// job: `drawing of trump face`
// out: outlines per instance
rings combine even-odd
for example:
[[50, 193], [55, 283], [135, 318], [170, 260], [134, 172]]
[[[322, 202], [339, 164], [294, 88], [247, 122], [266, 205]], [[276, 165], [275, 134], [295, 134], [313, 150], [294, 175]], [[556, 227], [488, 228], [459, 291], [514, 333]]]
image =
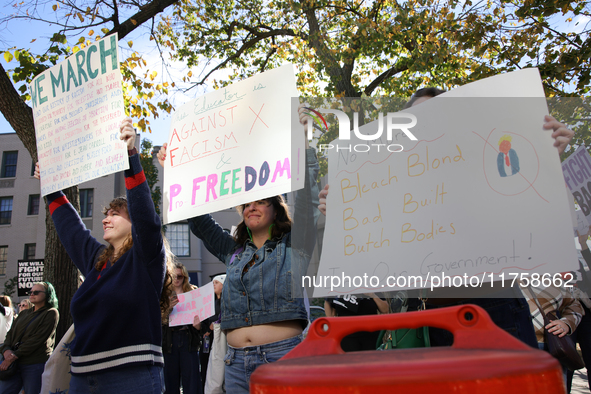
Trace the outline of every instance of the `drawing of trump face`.
[[503, 153], [507, 155], [511, 148], [511, 142], [512, 138], [510, 136], [506, 135], [505, 135], [500, 139], [499, 144], [499, 151]]

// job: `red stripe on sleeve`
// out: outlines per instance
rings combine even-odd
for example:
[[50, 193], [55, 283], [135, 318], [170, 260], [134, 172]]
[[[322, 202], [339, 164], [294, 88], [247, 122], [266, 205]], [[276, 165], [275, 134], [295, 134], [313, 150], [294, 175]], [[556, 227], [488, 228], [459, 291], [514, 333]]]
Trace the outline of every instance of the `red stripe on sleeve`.
[[141, 172], [130, 177], [126, 177], [125, 180], [126, 187], [129, 191], [130, 190], [141, 184], [146, 181], [146, 177], [145, 176], [144, 171]]
[[61, 206], [69, 203], [68, 199], [64, 196], [61, 196], [57, 198], [57, 199], [50, 203], [49, 207], [50, 213], [51, 216], [55, 210]]

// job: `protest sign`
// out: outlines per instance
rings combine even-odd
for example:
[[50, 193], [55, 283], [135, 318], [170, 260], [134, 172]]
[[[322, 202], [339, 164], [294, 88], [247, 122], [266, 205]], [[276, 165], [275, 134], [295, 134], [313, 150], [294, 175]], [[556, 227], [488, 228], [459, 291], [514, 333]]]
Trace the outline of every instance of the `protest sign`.
[[562, 169], [566, 184], [577, 202], [586, 220], [587, 225], [591, 224], [591, 157], [585, 147], [580, 145], [574, 153], [569, 156], [562, 164]]
[[201, 287], [186, 293], [179, 294], [177, 295], [179, 302], [173, 309], [169, 316], [169, 326], [174, 326], [192, 324], [195, 316], [199, 316], [199, 320], [202, 321], [214, 315], [215, 311], [214, 300], [215, 295], [214, 294], [213, 283], [211, 282]]
[[18, 297], [26, 297], [28, 292], [30, 291], [34, 284], [43, 280], [44, 263], [44, 259], [33, 259], [31, 260], [18, 260], [18, 293]]
[[[330, 192], [327, 204], [327, 219], [321, 259], [317, 275], [311, 285], [315, 287], [314, 296], [320, 296], [423, 287], [478, 287], [485, 283], [490, 288], [496, 279], [514, 279], [510, 274], [525, 275], [561, 272], [576, 267], [569, 202], [558, 155], [549, 131], [543, 129], [544, 116], [548, 113], [539, 74], [534, 68], [487, 79], [459, 88], [402, 112], [416, 116], [417, 121], [411, 132], [418, 140], [413, 140], [403, 133], [398, 133], [393, 141], [402, 147], [401, 151], [373, 150], [367, 152], [359, 139], [331, 142], [336, 148], [328, 150]], [[376, 121], [358, 128], [366, 136], [376, 132]], [[440, 280], [446, 276], [450, 279], [444, 284]]]
[[119, 124], [125, 115], [122, 88], [122, 79], [119, 67], [117, 38], [115, 34], [95, 42], [37, 76], [30, 86], [37, 143], [38, 156], [41, 175], [41, 196], [93, 179], [129, 168], [126, 144], [119, 140]]
[[285, 65], [207, 94], [189, 102], [178, 109], [172, 119], [164, 171], [164, 224], [169, 223], [203, 214], [233, 207], [240, 204], [303, 188], [305, 159], [303, 126], [300, 138], [292, 140], [291, 131], [298, 129], [297, 113], [292, 120], [291, 98], [297, 96], [293, 65]]

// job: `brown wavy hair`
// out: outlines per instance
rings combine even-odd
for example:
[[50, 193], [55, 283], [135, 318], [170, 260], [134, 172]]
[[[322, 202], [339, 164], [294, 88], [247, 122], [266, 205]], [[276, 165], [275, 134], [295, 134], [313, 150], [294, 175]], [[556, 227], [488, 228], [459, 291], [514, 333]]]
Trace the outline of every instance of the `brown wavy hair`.
[[[119, 253], [120, 254], [116, 254], [114, 248], [111, 244], [105, 249], [103, 251], [99, 257], [95, 265], [95, 269], [98, 271], [101, 271], [106, 262], [110, 260], [113, 265], [118, 259], [121, 256], [130, 249], [133, 245], [133, 240], [132, 235], [130, 230], [130, 232], [125, 240]], [[117, 197], [110, 202], [109, 206], [103, 208], [103, 214], [106, 216], [109, 210], [115, 210], [121, 212], [125, 212], [129, 217], [129, 213], [127, 203], [127, 199], [124, 197]]]
[[10, 297], [5, 295], [1, 295], [3, 296], [0, 296], [0, 302], [3, 306], [12, 308], [12, 301]]
[[[276, 216], [270, 231], [270, 238], [273, 239], [279, 238], [291, 231], [291, 224], [292, 222], [287, 205], [282, 195], [278, 195], [262, 200], [270, 202], [274, 209], [276, 214]], [[243, 245], [246, 240], [250, 238], [249, 230], [244, 222], [243, 212], [246, 204], [242, 204], [236, 208], [242, 219], [238, 225], [234, 237], [235, 242], [239, 245]]]
[[195, 287], [189, 283], [189, 276], [188, 272], [186, 268], [182, 263], [178, 261], [174, 261], [173, 266], [173, 279], [175, 274], [176, 269], [181, 269], [184, 277], [182, 286], [183, 292], [188, 292], [194, 289]]

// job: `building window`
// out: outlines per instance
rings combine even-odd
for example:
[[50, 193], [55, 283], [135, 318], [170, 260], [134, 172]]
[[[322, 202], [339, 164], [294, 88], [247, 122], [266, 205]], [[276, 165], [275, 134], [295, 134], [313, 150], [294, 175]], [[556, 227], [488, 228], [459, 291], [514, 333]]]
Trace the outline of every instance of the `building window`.
[[39, 206], [40, 196], [41, 195], [38, 194], [34, 195], [29, 195], [29, 201], [28, 206], [27, 215], [38, 215], [39, 211]]
[[18, 151], [5, 151], [3, 153], [1, 173], [0, 177], [4, 178], [9, 177], [16, 177], [16, 171], [18, 155]]
[[166, 226], [166, 236], [168, 240], [171, 247], [171, 251], [177, 256], [182, 257], [186, 257], [190, 256], [189, 230], [189, 226], [186, 222], [182, 224], [170, 224]]
[[7, 255], [8, 250], [8, 246], [0, 246], [0, 276], [2, 276], [6, 275]]
[[79, 193], [80, 199], [80, 209], [81, 217], [84, 218], [92, 217], [93, 205], [93, 189], [80, 189]]
[[0, 197], [0, 224], [10, 224], [11, 222], [12, 211], [13, 201], [13, 197]]
[[24, 251], [24, 260], [30, 260], [35, 259], [36, 249], [36, 244], [32, 243], [34, 244], [25, 244]]

